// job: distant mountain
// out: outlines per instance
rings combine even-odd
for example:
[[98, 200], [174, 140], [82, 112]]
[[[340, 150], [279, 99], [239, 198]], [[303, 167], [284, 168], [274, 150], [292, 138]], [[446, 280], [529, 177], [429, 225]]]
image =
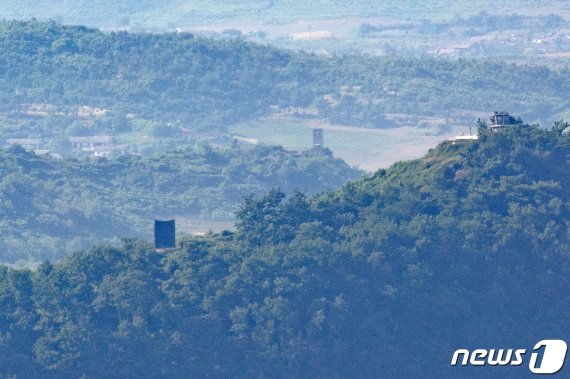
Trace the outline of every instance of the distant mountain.
[[4, 126], [0, 131], [0, 138], [20, 138], [43, 137], [52, 141], [52, 146], [63, 146], [68, 135], [91, 135], [95, 133], [123, 135], [126, 142], [140, 144], [150, 137], [177, 134], [181, 127], [210, 135], [223, 133], [228, 124], [247, 121], [266, 115], [277, 115], [288, 112], [344, 125], [383, 128], [391, 127], [395, 124], [387, 115], [408, 124], [420, 116], [446, 124], [472, 122], [476, 114], [505, 109], [533, 121], [567, 114], [570, 105], [566, 95], [570, 87], [568, 70], [554, 70], [539, 66], [517, 66], [500, 63], [422, 58], [354, 56], [328, 57], [293, 52], [238, 40], [217, 40], [198, 37], [188, 33], [149, 34], [105, 33], [83, 27], [67, 27], [53, 23], [0, 21], [0, 116]]
[[35, 17], [42, 20], [53, 19], [67, 23], [84, 24], [92, 26], [126, 26], [130, 24], [136, 24], [154, 27], [182, 26], [241, 21], [255, 21], [265, 23], [278, 23], [354, 17], [389, 17], [412, 20], [448, 20], [458, 16], [468, 16], [483, 11], [500, 14], [511, 12], [523, 13], [528, 10], [541, 13], [559, 10], [568, 11], [569, 7], [558, 1], [543, 1], [539, 3], [525, 0], [505, 1], [479, 0], [474, 7], [462, 2], [447, 0], [432, 0], [419, 3], [412, 1], [385, 1], [372, 3], [366, 0], [335, 1], [319, 0], [310, 2], [295, 0], [260, 0], [241, 2], [232, 0], [191, 2], [180, 0], [144, 0], [138, 1], [132, 0], [117, 2], [106, 0], [83, 1], [63, 0], [56, 3], [45, 0], [36, 1], [30, 0], [8, 0], [0, 3], [0, 17], [24, 19]]
[[[125, 236], [151, 238], [153, 219], [159, 217], [176, 217], [179, 222], [179, 233], [205, 232], [213, 221], [222, 221], [231, 225], [238, 204], [248, 195], [262, 193], [276, 186], [291, 194], [294, 189], [314, 193], [332, 189], [359, 175], [360, 171], [351, 168], [341, 160], [335, 159], [327, 150], [313, 150], [300, 153], [289, 152], [277, 147], [259, 147], [252, 149], [215, 150], [206, 146], [145, 158], [126, 156], [111, 160], [102, 159], [93, 161], [39, 157], [18, 147], [0, 153], [0, 227], [2, 231], [0, 242], [0, 262], [21, 263], [59, 259], [89, 245]], [[185, 223], [193, 224], [199, 230], [187, 230]]]
[[226, 38], [239, 38], [289, 49], [314, 52], [320, 54], [345, 54], [398, 55], [410, 57], [435, 56], [449, 58], [484, 59], [497, 59], [519, 64], [546, 64], [556, 67], [565, 66], [570, 47], [569, 34], [570, 5], [566, 2], [553, 0], [532, 1], [526, 0], [507, 1], [481, 0], [474, 2], [444, 0], [414, 1], [375, 1], [361, 0], [339, 1], [258, 0], [242, 2], [232, 0], [188, 2], [183, 0], [131, 1], [114, 2], [109, 0], [83, 1], [21, 1], [10, 0], [0, 3], [0, 18], [23, 20], [34, 18], [45, 21], [52, 20], [61, 23], [135, 32], [189, 31]]
[[[0, 268], [1, 376], [88, 377], [209, 377], [427, 377], [528, 377], [530, 354], [536, 342], [546, 339], [567, 339], [570, 324], [566, 316], [570, 299], [570, 173], [570, 136], [563, 131], [569, 124], [560, 124], [550, 132], [519, 123], [496, 134], [481, 127], [479, 141], [441, 144], [421, 159], [400, 164], [348, 184], [336, 191], [309, 197], [297, 194], [285, 200], [283, 194], [274, 190], [258, 198], [247, 198], [238, 212], [237, 231], [181, 240], [181, 248], [165, 255], [156, 254], [146, 242], [125, 239], [121, 248], [99, 247], [73, 255], [58, 264], [43, 263], [34, 271]], [[450, 363], [455, 349], [526, 349], [523, 366], [451, 367]]]

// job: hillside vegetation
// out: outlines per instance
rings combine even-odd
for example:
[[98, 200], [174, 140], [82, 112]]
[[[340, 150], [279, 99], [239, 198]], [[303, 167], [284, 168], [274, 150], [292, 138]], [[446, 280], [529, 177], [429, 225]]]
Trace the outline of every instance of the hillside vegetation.
[[43, 21], [54, 20], [60, 23], [85, 25], [111, 30], [127, 30], [133, 32], [193, 31], [225, 38], [240, 38], [296, 50], [336, 53], [385, 55], [462, 57], [484, 59], [498, 59], [531, 64], [542, 63], [555, 66], [567, 66], [570, 29], [567, 21], [570, 17], [570, 6], [565, 1], [549, 0], [534, 1], [526, 0], [507, 1], [479, 0], [474, 4], [464, 1], [438, 0], [422, 1], [389, 1], [373, 2], [362, 0], [339, 1], [323, 0], [307, 2], [295, 0], [283, 0], [238, 2], [233, 0], [217, 1], [205, 0], [190, 3], [181, 0], [141, 1], [124, 1], [96, 0], [85, 2], [62, 0], [58, 2], [22, 0], [5, 0], [0, 5], [0, 18], [26, 20], [34, 17]]
[[561, 131], [568, 125], [560, 124], [551, 131], [520, 124], [495, 134], [481, 128], [479, 141], [463, 144], [443, 143], [419, 160], [403, 162], [346, 185], [336, 191], [309, 197], [298, 194], [286, 198], [275, 189], [258, 198], [247, 198], [238, 212], [237, 231], [182, 240], [182, 248], [166, 255], [155, 254], [147, 243], [124, 239], [122, 248], [100, 247], [76, 254], [57, 264], [44, 263], [36, 271], [0, 269], [1, 375], [97, 377], [154, 376], [185, 377], [223, 376], [228, 377], [525, 377], [529, 367], [449, 367], [452, 352], [459, 348], [526, 348], [545, 338], [565, 338], [570, 327], [566, 315], [570, 302], [570, 191], [570, 136]]
[[529, 120], [547, 119], [568, 111], [570, 82], [567, 70], [558, 71], [538, 66], [520, 66], [480, 61], [421, 58], [346, 56], [330, 58], [303, 53], [296, 53], [237, 40], [217, 40], [201, 38], [188, 33], [152, 34], [105, 33], [83, 27], [68, 27], [50, 23], [1, 21], [0, 29], [0, 139], [43, 137], [52, 143], [47, 147], [64, 153], [68, 136], [106, 134], [119, 136], [119, 142], [133, 145], [142, 144], [151, 137], [168, 145], [185, 142], [183, 131], [193, 138], [222, 134], [230, 124], [293, 109], [307, 117], [315, 117], [339, 124], [389, 128], [395, 124], [385, 115], [389, 114], [405, 119], [407, 115], [435, 116], [457, 122], [472, 121], [476, 113], [506, 109]]
[[[0, 241], [0, 262], [21, 262], [59, 259], [91, 244], [99, 243], [123, 236], [151, 238], [153, 217], [174, 217], [199, 221], [218, 220], [233, 221], [237, 205], [248, 195], [262, 193], [276, 186], [289, 194], [296, 190], [315, 193], [334, 188], [359, 176], [360, 172], [334, 157], [326, 150], [313, 150], [302, 153], [293, 153], [277, 147], [259, 147], [252, 149], [242, 149], [236, 146], [232, 149], [216, 150], [205, 145], [149, 157], [126, 156], [111, 160], [101, 159], [96, 161], [39, 157], [20, 148], [0, 151], [0, 227], [2, 234]], [[178, 232], [188, 233], [182, 226]]]

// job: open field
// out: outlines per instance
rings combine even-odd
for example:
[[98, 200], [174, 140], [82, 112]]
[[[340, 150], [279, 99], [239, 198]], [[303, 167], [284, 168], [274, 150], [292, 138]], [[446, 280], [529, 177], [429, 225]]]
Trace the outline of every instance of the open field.
[[398, 161], [411, 159], [420, 157], [437, 144], [460, 133], [469, 133], [469, 129], [464, 126], [460, 127], [438, 128], [434, 126], [423, 129], [410, 126], [405, 126], [388, 129], [379, 129], [348, 127], [292, 117], [286, 118], [268, 118], [253, 122], [231, 126], [229, 130], [231, 136], [252, 139], [258, 143], [280, 145], [291, 150], [305, 150], [311, 148], [312, 140], [311, 128], [324, 128], [324, 145], [331, 150], [335, 156], [341, 158], [351, 165], [367, 171], [374, 171], [380, 168], [385, 168]]
[[199, 217], [193, 218], [185, 216], [176, 216], [171, 217], [176, 220], [176, 224], [177, 236], [204, 235], [210, 231], [217, 232], [224, 230], [230, 230], [234, 229], [234, 221], [227, 221], [207, 220]]

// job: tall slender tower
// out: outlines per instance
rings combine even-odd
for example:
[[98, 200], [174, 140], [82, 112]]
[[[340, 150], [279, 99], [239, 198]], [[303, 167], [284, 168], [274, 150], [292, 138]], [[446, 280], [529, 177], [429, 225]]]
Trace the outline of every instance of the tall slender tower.
[[317, 129], [313, 129], [313, 148], [322, 148], [324, 144], [323, 131], [323, 129], [319, 128]]

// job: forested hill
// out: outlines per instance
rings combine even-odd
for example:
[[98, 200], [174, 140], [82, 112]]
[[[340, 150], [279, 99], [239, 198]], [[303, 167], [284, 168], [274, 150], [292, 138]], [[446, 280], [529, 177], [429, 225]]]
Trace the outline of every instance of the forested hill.
[[[400, 163], [327, 194], [307, 197], [298, 194], [285, 200], [277, 190], [244, 202], [239, 212], [238, 231], [184, 240], [180, 249], [166, 255], [155, 254], [148, 244], [126, 239], [122, 248], [99, 247], [74, 255], [57, 264], [43, 264], [35, 271], [0, 269], [1, 375], [98, 377], [153, 376], [184, 377], [443, 377], [524, 377], [529, 375], [528, 362], [533, 345], [542, 339], [566, 339], [570, 325], [566, 316], [570, 303], [570, 190], [570, 137], [558, 127], [551, 131], [519, 125], [495, 134], [482, 129], [479, 141], [463, 144], [442, 144], [419, 160]], [[450, 367], [451, 355], [458, 348], [499, 348], [528, 349], [522, 366]]]
[[[100, 133], [119, 134], [143, 128], [146, 121], [177, 122], [177, 126], [215, 132], [232, 123], [268, 114], [291, 106], [317, 110], [319, 117], [336, 123], [377, 127], [391, 126], [385, 117], [385, 113], [405, 115], [435, 115], [441, 117], [463, 117], [470, 112], [487, 112], [494, 109], [507, 109], [529, 120], [550, 118], [569, 109], [570, 75], [565, 71], [554, 71], [544, 67], [521, 66], [476, 61], [357, 56], [331, 57], [292, 52], [245, 42], [238, 39], [226, 40], [207, 39], [186, 33], [152, 34], [105, 33], [83, 27], [62, 26], [54, 23], [0, 21], [0, 120], [5, 127], [1, 129], [0, 138], [63, 137], [71, 135]], [[81, 107], [89, 107], [91, 114], [81, 114]]]
[[336, 159], [326, 150], [312, 150], [301, 153], [285, 151], [281, 148], [260, 146], [253, 149], [236, 147], [225, 150], [213, 149], [206, 145], [150, 157], [126, 156], [115, 159], [82, 160], [39, 157], [20, 148], [0, 151], [0, 227], [2, 234], [0, 241], [0, 262], [37, 262], [45, 259], [56, 260], [95, 243], [107, 242], [116, 237], [128, 236], [151, 238], [153, 217], [178, 217], [180, 234], [195, 231], [184, 228], [185, 220], [195, 224], [206, 224], [210, 221], [225, 221], [230, 225], [239, 203], [248, 195], [262, 193], [276, 186], [288, 193], [298, 190], [314, 193], [332, 189], [359, 176], [361, 172]]

